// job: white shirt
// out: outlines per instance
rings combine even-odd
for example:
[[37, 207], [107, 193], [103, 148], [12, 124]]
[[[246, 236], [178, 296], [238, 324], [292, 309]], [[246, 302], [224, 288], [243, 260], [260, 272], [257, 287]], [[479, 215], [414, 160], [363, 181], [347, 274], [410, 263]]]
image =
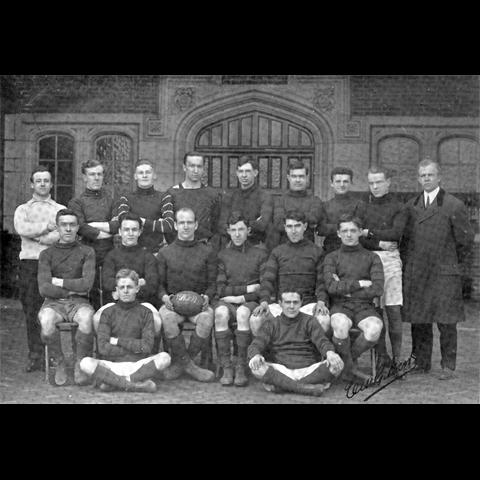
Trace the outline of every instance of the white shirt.
[[67, 207], [57, 203], [50, 197], [43, 199], [34, 194], [31, 200], [17, 207], [14, 214], [14, 227], [16, 231], [21, 237], [21, 250], [19, 256], [20, 260], [25, 259], [38, 260], [40, 252], [47, 248], [58, 240], [59, 236], [57, 231], [49, 232], [47, 226], [49, 222], [55, 223], [56, 213], [60, 210]]
[[429, 198], [429, 205], [432, 205], [440, 189], [440, 187], [437, 187], [437, 188], [430, 192], [428, 192], [424, 191], [424, 205], [427, 205], [427, 198]]

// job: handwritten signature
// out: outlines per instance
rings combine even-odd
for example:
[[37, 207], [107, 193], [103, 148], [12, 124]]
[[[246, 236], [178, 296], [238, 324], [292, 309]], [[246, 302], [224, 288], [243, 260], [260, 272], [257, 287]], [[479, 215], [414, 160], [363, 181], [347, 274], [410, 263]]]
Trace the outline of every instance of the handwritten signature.
[[396, 367], [392, 366], [387, 370], [385, 369], [380, 370], [375, 376], [370, 378], [361, 384], [352, 381], [345, 386], [346, 397], [350, 399], [362, 391], [376, 385], [380, 385], [382, 381], [392, 377], [392, 380], [391, 380], [373, 392], [362, 401], [367, 401], [377, 393], [392, 383], [408, 373], [416, 367], [415, 359], [411, 357], [409, 359], [396, 365]]

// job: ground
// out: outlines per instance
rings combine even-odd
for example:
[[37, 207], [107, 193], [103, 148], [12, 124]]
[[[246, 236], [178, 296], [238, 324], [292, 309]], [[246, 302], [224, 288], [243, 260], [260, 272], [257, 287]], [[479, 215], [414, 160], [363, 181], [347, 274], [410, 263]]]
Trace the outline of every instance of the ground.
[[[467, 321], [458, 325], [458, 337], [457, 378], [447, 381], [438, 380], [440, 369], [438, 330], [435, 330], [432, 372], [428, 375], [411, 376], [407, 374], [404, 381], [397, 380], [387, 385], [392, 378], [387, 379], [353, 395], [353, 388], [347, 391], [344, 383], [334, 384], [320, 399], [293, 394], [275, 394], [266, 392], [260, 383], [252, 378], [247, 388], [223, 387], [218, 383], [204, 384], [184, 378], [174, 381], [157, 381], [158, 390], [155, 394], [118, 392], [104, 393], [92, 386], [82, 387], [73, 386], [55, 387], [45, 382], [43, 372], [25, 373], [23, 369], [26, 361], [26, 335], [24, 317], [18, 300], [0, 298], [0, 404], [86, 404], [103, 403], [178, 404], [333, 404], [365, 403], [377, 404], [478, 404], [480, 399], [480, 331], [480, 302], [466, 301]], [[411, 349], [410, 325], [404, 324], [404, 350], [406, 360]], [[365, 353], [361, 359], [360, 366], [368, 372], [369, 356]], [[386, 387], [374, 394], [382, 386]]]

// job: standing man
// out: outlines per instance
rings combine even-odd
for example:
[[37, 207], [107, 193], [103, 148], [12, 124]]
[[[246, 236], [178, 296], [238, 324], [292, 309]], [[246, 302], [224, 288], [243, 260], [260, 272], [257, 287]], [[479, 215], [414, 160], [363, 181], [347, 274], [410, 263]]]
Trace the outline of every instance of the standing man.
[[439, 164], [429, 159], [419, 162], [418, 179], [423, 189], [422, 193], [409, 201], [407, 205], [409, 215], [402, 248], [405, 253], [404, 288], [404, 320], [411, 323], [412, 335], [412, 355], [416, 357], [417, 373], [429, 373], [431, 366], [433, 335], [432, 324], [436, 322], [440, 333], [441, 364], [442, 372], [438, 379], [445, 380], [455, 377], [457, 345], [457, 322], [465, 320], [461, 280], [463, 264], [472, 247], [474, 234], [469, 222], [466, 208], [463, 203], [440, 187], [441, 175]]
[[110, 194], [102, 188], [104, 176], [104, 167], [98, 160], [90, 160], [82, 164], [82, 175], [86, 187], [84, 192], [78, 197], [71, 199], [68, 205], [78, 217], [80, 227], [78, 232], [83, 243], [94, 248], [96, 260], [96, 268], [95, 281], [89, 297], [96, 311], [101, 307], [99, 283], [100, 277], [99, 272], [107, 252], [113, 248], [113, 235], [118, 232], [118, 221], [114, 220], [114, 201]]
[[[217, 294], [220, 300], [215, 307], [215, 334], [219, 360], [224, 372], [219, 382], [226, 387], [230, 385], [245, 386], [248, 382], [245, 371], [247, 364], [247, 349], [251, 341], [251, 333], [257, 334], [256, 325], [250, 323], [251, 314], [258, 305], [260, 285], [260, 281], [268, 255], [265, 249], [252, 246], [247, 238], [250, 232], [249, 222], [239, 212], [233, 212], [227, 222], [227, 232], [232, 241], [218, 255]], [[237, 346], [237, 362], [234, 375], [231, 356], [231, 344], [232, 338]], [[232, 325], [234, 321], [238, 325], [232, 335]]]
[[[388, 169], [380, 167], [371, 167], [367, 174], [370, 194], [365, 207], [365, 218], [360, 242], [367, 249], [375, 252], [380, 258], [383, 265], [385, 282], [384, 293], [380, 299], [381, 307], [385, 308], [388, 321], [388, 330], [393, 356], [393, 367], [396, 368], [401, 361], [402, 335], [403, 324], [401, 310], [403, 304], [402, 285], [402, 266], [398, 246], [406, 225], [407, 215], [406, 205], [397, 200], [389, 191], [391, 183], [391, 175]], [[380, 338], [375, 348], [378, 356], [378, 366], [388, 368], [391, 362], [387, 352], [385, 340], [385, 328], [383, 328]]]
[[261, 303], [252, 314], [261, 317], [269, 313], [273, 316], [281, 315], [282, 308], [279, 303], [271, 303], [272, 298], [280, 300], [279, 292], [286, 291], [296, 291], [300, 293], [302, 298], [301, 312], [313, 316], [317, 319], [327, 335], [330, 333], [330, 320], [328, 306], [328, 295], [325, 289], [322, 272], [322, 265], [324, 257], [322, 248], [303, 237], [308, 226], [304, 213], [297, 211], [288, 211], [285, 216], [285, 231], [288, 238], [287, 242], [274, 248], [271, 253], [265, 267], [265, 273], [261, 281], [260, 297]]
[[[209, 302], [214, 298], [216, 291], [217, 262], [215, 252], [210, 245], [205, 244], [195, 239], [195, 233], [198, 227], [194, 211], [188, 208], [182, 208], [176, 212], [175, 228], [177, 232], [177, 239], [171, 244], [160, 250], [158, 257], [159, 265], [159, 298], [164, 302], [159, 311], [162, 321], [166, 343], [169, 348], [172, 359], [172, 364], [165, 372], [165, 378], [170, 379], [178, 378], [184, 371], [196, 380], [203, 382], [212, 382], [216, 376], [209, 370], [198, 367], [194, 362], [196, 355], [204, 348], [208, 346], [214, 319], [214, 313]], [[190, 338], [190, 343], [187, 350], [184, 337], [179, 327], [187, 317], [175, 313], [170, 296], [182, 291], [193, 291], [201, 295], [204, 299], [203, 310], [196, 315], [188, 318], [196, 327]]]
[[220, 227], [224, 236], [228, 240], [228, 235], [225, 229], [229, 217], [234, 211], [242, 214], [249, 223], [251, 231], [249, 238], [249, 242], [253, 245], [257, 246], [259, 245], [264, 246], [268, 230], [271, 228], [272, 215], [273, 211], [273, 200], [271, 195], [262, 189], [255, 183], [259, 172], [258, 161], [249, 155], [240, 156], [236, 172], [240, 187], [231, 191], [224, 199], [221, 212]]
[[60, 332], [56, 328], [56, 324], [63, 321], [68, 322], [78, 322], [78, 327], [75, 338], [77, 357], [74, 372], [75, 384], [84, 385], [88, 382], [88, 377], [81, 371], [79, 366], [81, 359], [87, 356], [92, 356], [93, 346], [93, 309], [88, 300], [88, 293], [94, 283], [95, 267], [95, 254], [93, 248], [79, 243], [76, 238], [79, 227], [78, 218], [73, 210], [63, 209], [56, 214], [56, 222], [60, 240], [52, 246], [41, 252], [39, 259], [38, 278], [39, 291], [45, 300], [38, 314], [41, 327], [42, 338], [49, 348], [50, 362], [56, 367], [55, 378], [55, 383], [62, 386], [67, 380], [64, 357], [61, 346]]
[[337, 233], [337, 226], [340, 216], [347, 214], [355, 215], [363, 220], [363, 216], [364, 202], [360, 199], [356, 198], [350, 191], [353, 180], [353, 172], [350, 168], [336, 167], [331, 171], [331, 187], [334, 192], [334, 197], [322, 204], [323, 208], [322, 216], [324, 220], [320, 225], [317, 230], [318, 235], [325, 237], [323, 245], [326, 254], [340, 248], [341, 241]]
[[[183, 169], [185, 173], [185, 180], [181, 183], [173, 186], [166, 192], [171, 195], [173, 205], [173, 209], [175, 213], [184, 208], [188, 208], [194, 211], [198, 224], [198, 228], [195, 232], [195, 239], [205, 243], [212, 242], [218, 250], [219, 240], [218, 224], [221, 205], [221, 192], [208, 185], [204, 185], [201, 180], [204, 172], [204, 158], [201, 153], [193, 152], [189, 152], [185, 154], [183, 162]], [[170, 244], [175, 238], [175, 234], [167, 235]]]
[[43, 369], [45, 364], [43, 360], [44, 349], [40, 334], [40, 328], [37, 316], [43, 301], [38, 289], [37, 277], [38, 271], [38, 261], [40, 253], [58, 240], [59, 236], [56, 229], [55, 218], [57, 212], [66, 207], [55, 202], [51, 197], [50, 192], [53, 185], [50, 172], [46, 167], [40, 166], [34, 169], [31, 175], [30, 180], [33, 193], [32, 198], [27, 202], [17, 207], [14, 214], [14, 228], [21, 238], [21, 243], [19, 277], [19, 295], [26, 322], [27, 339], [29, 352], [25, 372], [31, 372]]
[[312, 195], [308, 195], [307, 190], [309, 175], [308, 169], [302, 162], [297, 160], [289, 164], [287, 178], [289, 185], [288, 191], [280, 196], [275, 198], [274, 203], [273, 219], [274, 231], [272, 242], [273, 247], [285, 242], [287, 238], [284, 225], [286, 211], [297, 210], [305, 213], [308, 226], [304, 237], [313, 242], [315, 241], [314, 235], [315, 229], [323, 222], [322, 213], [322, 201], [317, 197]]
[[142, 247], [146, 247], [150, 253], [156, 254], [159, 250], [164, 242], [164, 235], [173, 232], [174, 216], [171, 195], [155, 190], [154, 186], [154, 182], [157, 177], [152, 162], [145, 159], [141, 159], [136, 162], [134, 177], [137, 187], [135, 191], [121, 196], [116, 211], [116, 216], [119, 218], [122, 214], [130, 212], [141, 217], [142, 221], [142, 232], [138, 240], [138, 244]]

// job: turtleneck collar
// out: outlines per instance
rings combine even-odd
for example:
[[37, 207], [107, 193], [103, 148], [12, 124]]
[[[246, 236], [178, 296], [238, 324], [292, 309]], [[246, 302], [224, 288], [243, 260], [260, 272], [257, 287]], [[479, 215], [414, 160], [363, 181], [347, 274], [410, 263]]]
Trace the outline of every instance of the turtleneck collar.
[[363, 248], [360, 243], [354, 246], [349, 246], [342, 244], [340, 247], [341, 251], [346, 252], [353, 252], [361, 250]]
[[254, 184], [246, 189], [242, 189], [242, 188], [239, 189], [242, 195], [248, 195], [252, 192], [256, 190], [258, 186], [254, 183]]
[[335, 194], [335, 199], [339, 201], [345, 201], [350, 200], [353, 196], [351, 192], [349, 191], [344, 194]]
[[230, 245], [229, 248], [236, 251], [241, 252], [243, 253], [249, 249], [251, 245], [249, 241], [247, 239], [241, 246], [237, 246], [232, 242], [234, 241], [230, 241]]
[[294, 190], [289, 189], [287, 192], [288, 195], [292, 197], [306, 197], [307, 195], [307, 190], [294, 191]]
[[126, 246], [122, 244], [120, 244], [119, 248], [124, 251], [136, 251], [142, 248], [139, 244], [138, 244], [131, 246]]
[[292, 324], [298, 322], [301, 318], [302, 314], [303, 313], [299, 311], [298, 315], [296, 317], [292, 318], [287, 317], [282, 311], [281, 316], [282, 321], [287, 322], [285, 323]]
[[55, 247], [63, 249], [67, 249], [72, 248], [80, 244], [77, 239], [73, 242], [67, 243], [60, 243], [58, 240], [55, 244]]
[[153, 195], [155, 192], [154, 186], [153, 185], [147, 188], [141, 188], [137, 186], [136, 192], [140, 195], [148, 196], [149, 195]]
[[178, 238], [173, 242], [179, 246], [187, 248], [190, 247], [194, 246], [197, 244], [197, 240], [183, 241]]
[[120, 300], [117, 301], [117, 306], [118, 304], [120, 308], [128, 310], [138, 305], [138, 301], [136, 300], [135, 300], [132, 302], [124, 302]]
[[33, 200], [36, 201], [40, 202], [47, 201], [51, 201], [51, 197], [50, 193], [47, 197], [41, 197], [35, 193], [33, 193], [32, 196]]
[[291, 242], [291, 240], [287, 238], [287, 244], [288, 244], [295, 247], [299, 247], [304, 245], [310, 241], [304, 237], [303, 239], [298, 242], [295, 243]]
[[86, 188], [85, 190], [85, 194], [88, 196], [97, 197], [102, 196], [103, 192], [103, 188], [99, 190], [93, 190]]
[[387, 193], [381, 197], [376, 197], [372, 194], [370, 192], [369, 197], [369, 203], [374, 204], [381, 204], [386, 203], [390, 200], [391, 196], [391, 193]]

